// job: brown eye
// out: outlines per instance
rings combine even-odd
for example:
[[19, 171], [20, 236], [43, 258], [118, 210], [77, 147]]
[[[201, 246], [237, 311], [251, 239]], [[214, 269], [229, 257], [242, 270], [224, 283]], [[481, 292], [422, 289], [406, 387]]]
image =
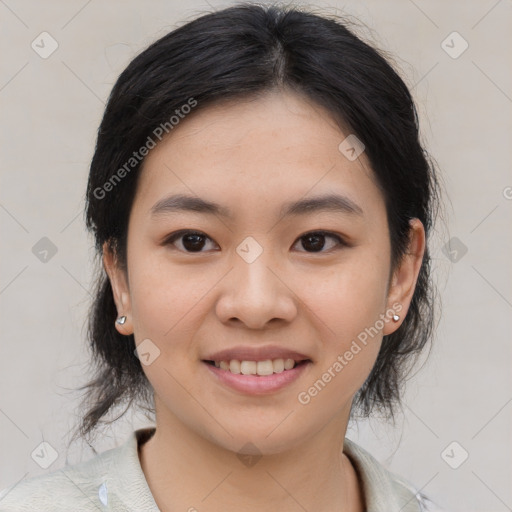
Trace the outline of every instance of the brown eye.
[[201, 250], [205, 247], [207, 240], [211, 240], [208, 236], [203, 233], [195, 231], [183, 231], [183, 230], [172, 234], [172, 235], [165, 240], [164, 245], [173, 245], [176, 241], [181, 240], [181, 244], [182, 248], [179, 250], [184, 250], [184, 252], [205, 252]]
[[[334, 247], [345, 246], [346, 244], [343, 239], [339, 236], [333, 233], [325, 231], [314, 231], [301, 236], [301, 237], [298, 239], [302, 241], [302, 246], [307, 250], [304, 252], [327, 252]], [[335, 240], [335, 244], [330, 246], [327, 251], [323, 251], [326, 245], [325, 239], [330, 239]]]

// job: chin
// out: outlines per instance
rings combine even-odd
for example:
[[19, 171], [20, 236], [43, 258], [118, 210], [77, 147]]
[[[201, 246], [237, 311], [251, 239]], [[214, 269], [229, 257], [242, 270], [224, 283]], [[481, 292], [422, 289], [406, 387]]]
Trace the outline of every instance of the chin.
[[254, 425], [238, 425], [236, 429], [234, 426], [230, 427], [229, 432], [231, 436], [225, 432], [220, 435], [211, 435], [207, 438], [213, 443], [219, 447], [233, 452], [238, 455], [247, 455], [255, 456], [280, 454], [298, 446], [308, 437], [306, 433], [288, 432], [284, 427], [276, 427], [277, 423], [270, 425], [262, 425], [261, 428], [255, 428]]

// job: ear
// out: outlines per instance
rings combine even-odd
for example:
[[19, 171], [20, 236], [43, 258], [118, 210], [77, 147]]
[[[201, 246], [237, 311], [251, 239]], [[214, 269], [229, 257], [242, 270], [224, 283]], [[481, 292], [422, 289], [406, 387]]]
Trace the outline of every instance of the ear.
[[133, 333], [133, 327], [131, 311], [131, 303], [128, 282], [126, 272], [119, 264], [118, 260], [114, 252], [107, 241], [103, 243], [103, 264], [110, 281], [113, 292], [114, 299], [118, 312], [118, 316], [126, 316], [126, 320], [124, 324], [115, 323], [116, 330], [124, 335], [129, 335]]
[[383, 330], [383, 335], [388, 335], [396, 331], [403, 321], [406, 315], [415, 290], [416, 284], [423, 259], [426, 243], [424, 226], [419, 219], [414, 218], [410, 220], [409, 242], [408, 247], [400, 263], [393, 273], [388, 291], [387, 308], [393, 310], [399, 315], [400, 319], [396, 322], [387, 322]]

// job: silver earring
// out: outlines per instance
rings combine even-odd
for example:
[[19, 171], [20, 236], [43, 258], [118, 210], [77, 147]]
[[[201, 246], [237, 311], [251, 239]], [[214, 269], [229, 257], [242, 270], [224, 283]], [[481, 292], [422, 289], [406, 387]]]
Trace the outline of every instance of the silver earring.
[[124, 324], [127, 318], [127, 317], [123, 315], [118, 318], [117, 317], [116, 323], [122, 325]]
[[400, 318], [401, 317], [395, 314], [392, 318], [394, 322], [398, 322]]

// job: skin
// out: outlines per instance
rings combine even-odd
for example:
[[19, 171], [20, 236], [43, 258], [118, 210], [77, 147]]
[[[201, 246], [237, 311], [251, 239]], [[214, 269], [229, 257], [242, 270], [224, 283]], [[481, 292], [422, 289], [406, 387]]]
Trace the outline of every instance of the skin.
[[[269, 510], [362, 511], [364, 507], [360, 483], [350, 461], [342, 450], [353, 397], [370, 373], [384, 336], [396, 330], [404, 319], [412, 297], [425, 247], [425, 232], [419, 219], [411, 221], [410, 248], [398, 267], [391, 270], [389, 234], [384, 200], [364, 154], [351, 162], [337, 148], [349, 133], [343, 133], [325, 110], [299, 94], [277, 90], [250, 101], [227, 102], [195, 112], [183, 121], [146, 157], [129, 220], [127, 248], [128, 264], [126, 273], [105, 244], [103, 262], [113, 287], [118, 314], [128, 316], [125, 324], [115, 326], [124, 335], [134, 334], [137, 345], [148, 337], [161, 353], [151, 364], [142, 366], [155, 392], [156, 434], [140, 448], [141, 467], [161, 511], [181, 510], [220, 511], [236, 509], [240, 511]], [[243, 344], [250, 346], [277, 344], [307, 354], [313, 362], [299, 378], [280, 391], [264, 396], [252, 396], [228, 389], [215, 381], [201, 359], [211, 352]], [[305, 406], [298, 401], [297, 394], [308, 389], [350, 346], [352, 341], [396, 303], [401, 305], [399, 322], [387, 321], [381, 331]], [[339, 212], [315, 212], [299, 217], [279, 218], [279, 210], [284, 202], [334, 192], [344, 195], [359, 205], [362, 215]], [[233, 220], [197, 212], [174, 212], [152, 218], [149, 212], [153, 204], [172, 193], [181, 193], [214, 201], [233, 210]], [[170, 234], [181, 229], [197, 230], [207, 236], [193, 253], [182, 237], [165, 245]], [[250, 264], [237, 254], [236, 247], [249, 235], [262, 246], [263, 253]], [[237, 456], [248, 441], [263, 455], [255, 465], [247, 468]], [[343, 245], [326, 235], [315, 249], [303, 235], [325, 229], [341, 236], [350, 245]]]

